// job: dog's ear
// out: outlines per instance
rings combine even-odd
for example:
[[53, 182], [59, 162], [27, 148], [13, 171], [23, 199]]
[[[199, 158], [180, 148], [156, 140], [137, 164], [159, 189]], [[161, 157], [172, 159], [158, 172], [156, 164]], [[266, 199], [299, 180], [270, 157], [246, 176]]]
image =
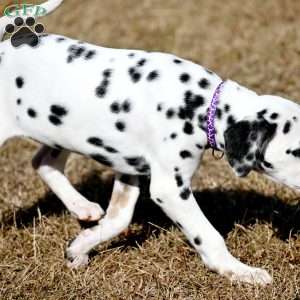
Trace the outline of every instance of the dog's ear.
[[261, 163], [264, 162], [264, 154], [269, 143], [275, 135], [277, 125], [269, 123], [264, 118], [259, 120], [252, 121], [246, 120], [240, 121], [229, 127], [224, 133], [225, 145], [225, 153], [229, 163], [235, 171], [238, 176], [243, 177], [247, 175], [252, 169], [260, 169]]

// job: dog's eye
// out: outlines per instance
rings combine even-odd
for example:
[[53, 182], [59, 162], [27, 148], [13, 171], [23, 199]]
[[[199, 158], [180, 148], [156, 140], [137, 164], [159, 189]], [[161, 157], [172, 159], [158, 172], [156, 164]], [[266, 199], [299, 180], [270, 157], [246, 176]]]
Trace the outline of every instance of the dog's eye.
[[266, 161], [263, 161], [262, 164], [263, 166], [269, 169], [273, 169], [274, 168], [272, 164]]

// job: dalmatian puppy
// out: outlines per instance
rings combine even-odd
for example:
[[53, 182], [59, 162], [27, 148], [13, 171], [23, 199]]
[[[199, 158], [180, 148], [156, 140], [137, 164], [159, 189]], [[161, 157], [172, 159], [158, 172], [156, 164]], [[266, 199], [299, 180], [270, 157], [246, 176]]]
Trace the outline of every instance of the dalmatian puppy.
[[[72, 214], [82, 220], [98, 220], [98, 224], [92, 228], [84, 230], [71, 242], [66, 251], [70, 267], [78, 267], [88, 263], [88, 254], [95, 246], [116, 236], [130, 224], [139, 193], [139, 176], [151, 176], [150, 191], [151, 197], [183, 232], [199, 254], [208, 268], [230, 279], [255, 284], [269, 284], [272, 280], [267, 271], [245, 265], [231, 255], [227, 249], [223, 238], [210, 223], [200, 209], [191, 191], [191, 179], [200, 162], [205, 150], [210, 147], [223, 151], [237, 176], [245, 176], [251, 171], [256, 171], [293, 188], [300, 189], [300, 107], [295, 103], [277, 96], [260, 95], [230, 80], [223, 81], [218, 75], [194, 63], [170, 54], [132, 50], [109, 49], [52, 34], [41, 36], [37, 47], [25, 46], [14, 48], [9, 40], [0, 43], [0, 121], [0, 144], [15, 136], [31, 138], [44, 144], [33, 160], [33, 165], [44, 181], [61, 200]], [[116, 171], [116, 176], [110, 203], [106, 212], [97, 204], [91, 202], [76, 191], [64, 174], [64, 167], [71, 151], [90, 157]], [[46, 1], [49, 11], [59, 5], [62, 0]]]

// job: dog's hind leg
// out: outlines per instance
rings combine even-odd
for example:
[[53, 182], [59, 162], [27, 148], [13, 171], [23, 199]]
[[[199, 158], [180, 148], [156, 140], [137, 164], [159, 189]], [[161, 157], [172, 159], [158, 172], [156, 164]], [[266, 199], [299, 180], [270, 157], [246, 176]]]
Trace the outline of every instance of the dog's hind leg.
[[66, 150], [54, 149], [47, 146], [42, 146], [35, 156], [32, 161], [33, 166], [44, 181], [56, 195], [60, 198], [71, 214], [81, 220], [88, 221], [98, 221], [104, 213], [104, 211], [99, 204], [89, 201], [78, 192], [71, 184], [64, 174], [65, 165], [69, 156], [70, 152]]
[[66, 255], [69, 261], [68, 266], [72, 268], [76, 268], [88, 263], [88, 253], [95, 247], [102, 242], [106, 241], [116, 236], [126, 229], [131, 222], [134, 210], [140, 191], [138, 184], [139, 184], [139, 180], [137, 176], [116, 175], [111, 200], [108, 208], [105, 217], [99, 221], [99, 224], [89, 229], [83, 230], [69, 246], [66, 251]]
[[200, 255], [203, 261], [207, 267], [216, 272], [227, 277], [231, 280], [235, 280], [255, 284], [266, 284], [271, 282], [271, 277], [265, 270], [248, 266], [242, 263], [232, 256], [229, 252], [222, 237], [209, 222], [198, 205], [192, 193], [190, 186], [190, 178], [185, 178], [183, 174], [174, 178], [174, 172], [164, 170], [158, 166], [155, 168], [151, 165], [151, 180], [150, 189], [151, 197], [164, 211], [185, 234], [190, 242], [195, 248]]

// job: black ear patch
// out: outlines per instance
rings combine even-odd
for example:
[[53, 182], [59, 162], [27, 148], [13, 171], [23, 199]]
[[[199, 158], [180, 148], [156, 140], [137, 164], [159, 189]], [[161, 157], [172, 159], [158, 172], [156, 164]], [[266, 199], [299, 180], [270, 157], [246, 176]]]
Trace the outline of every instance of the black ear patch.
[[238, 176], [243, 177], [247, 175], [252, 169], [261, 169], [261, 165], [264, 161], [264, 154], [269, 143], [275, 135], [277, 124], [272, 124], [263, 119], [262, 120], [248, 121], [240, 121], [228, 127], [224, 134], [225, 142], [225, 153], [229, 163], [235, 170]]

